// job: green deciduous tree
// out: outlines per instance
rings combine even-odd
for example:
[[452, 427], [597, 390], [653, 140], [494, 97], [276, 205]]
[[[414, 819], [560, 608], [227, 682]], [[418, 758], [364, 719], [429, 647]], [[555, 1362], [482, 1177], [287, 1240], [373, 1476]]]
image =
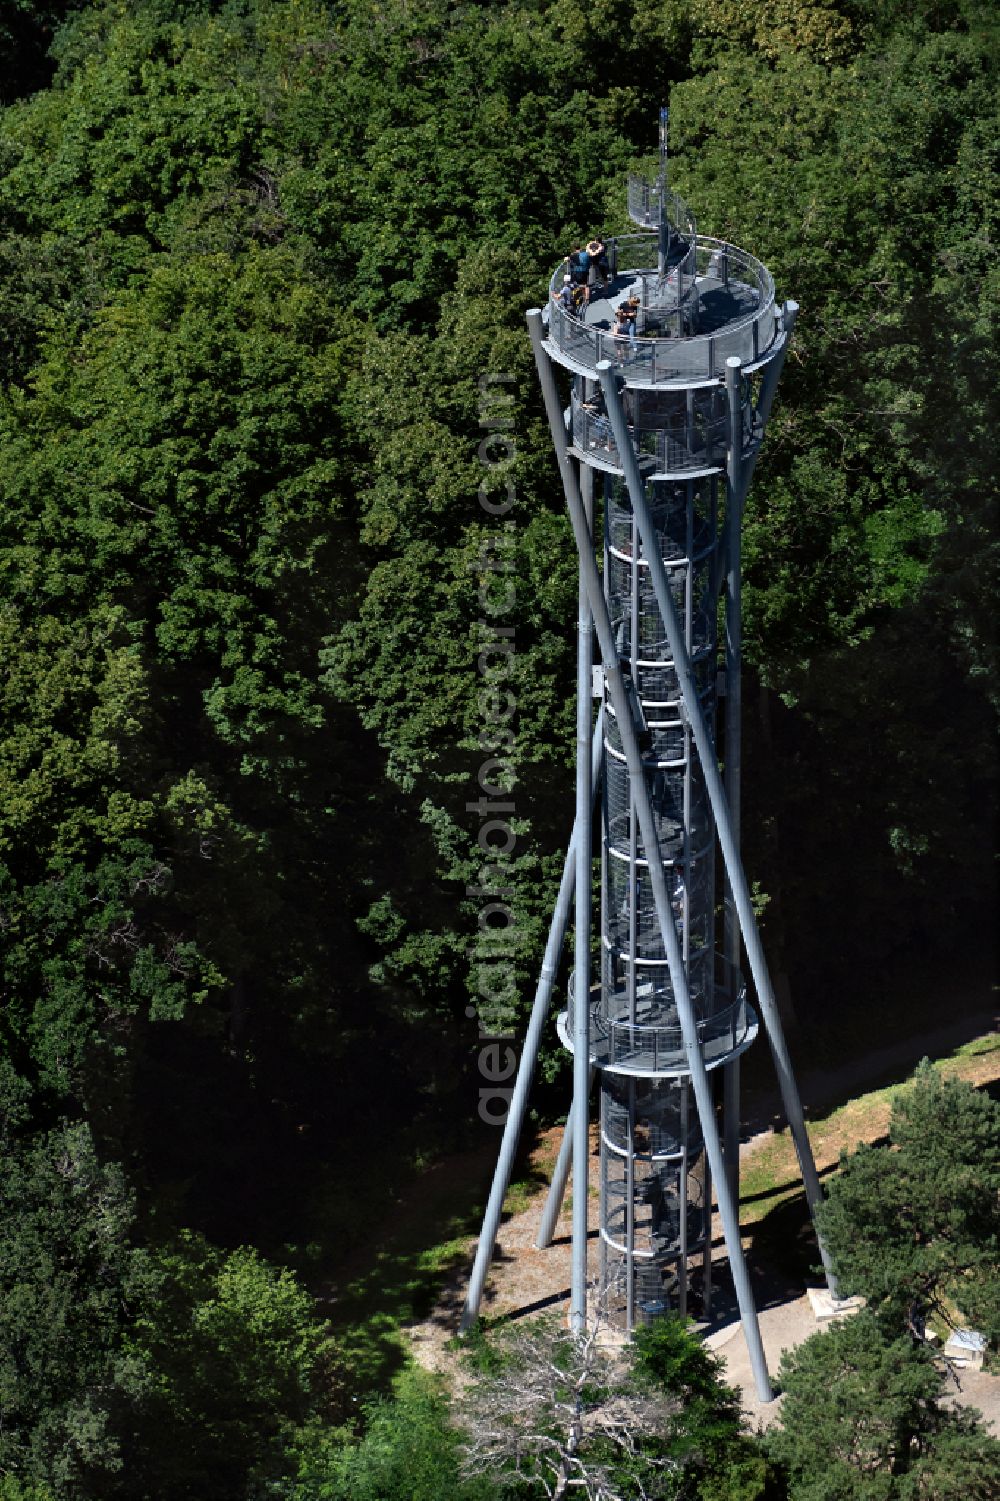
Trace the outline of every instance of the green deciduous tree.
[[461, 1477], [460, 1468], [460, 1434], [454, 1425], [448, 1402], [437, 1380], [411, 1367], [399, 1376], [392, 1396], [369, 1405], [364, 1413], [364, 1436], [352, 1442], [348, 1433], [316, 1429], [305, 1432], [293, 1451], [294, 1477], [278, 1488], [282, 1501], [438, 1501], [446, 1496], [451, 1501], [485, 1501], [493, 1492], [491, 1485]]
[[86, 1124], [63, 1124], [23, 1146], [9, 1124], [21, 1112], [12, 1098], [15, 1087], [8, 1071], [0, 1084], [5, 1094], [0, 1172], [0, 1320], [5, 1334], [0, 1346], [0, 1470], [28, 1484], [49, 1485], [59, 1498], [84, 1495], [114, 1484], [123, 1467], [119, 1414], [148, 1391], [150, 1373], [147, 1364], [124, 1346], [124, 1325], [149, 1294], [155, 1281], [146, 1256], [131, 1245], [132, 1204], [120, 1169], [100, 1163]]
[[121, 1501], [154, 1495], [178, 1501], [198, 1495], [243, 1501], [253, 1476], [262, 1484], [285, 1469], [284, 1453], [303, 1426], [327, 1416], [326, 1393], [333, 1381], [325, 1328], [315, 1317], [312, 1298], [290, 1272], [272, 1266], [249, 1247], [225, 1255], [190, 1233], [158, 1250], [138, 1246], [134, 1205], [120, 1167], [100, 1161], [87, 1125], [66, 1123], [35, 1137], [23, 1137], [28, 1090], [0, 1062], [0, 1215], [0, 1316], [5, 1334], [0, 1349], [0, 1468], [27, 1488], [24, 1501], [36, 1501], [30, 1486], [48, 1487], [60, 1501]]
[[760, 1501], [777, 1495], [776, 1483], [760, 1444], [745, 1431], [739, 1392], [722, 1380], [723, 1362], [700, 1342], [679, 1316], [669, 1316], [637, 1331], [633, 1340], [636, 1373], [681, 1406], [674, 1419], [669, 1449], [681, 1461], [689, 1493], [703, 1501]]
[[284, 1455], [302, 1426], [324, 1413], [326, 1333], [315, 1317], [312, 1298], [291, 1273], [269, 1264], [249, 1247], [224, 1255], [190, 1233], [150, 1258], [157, 1279], [157, 1292], [132, 1319], [125, 1347], [151, 1376], [148, 1390], [124, 1423], [125, 1474], [117, 1495], [212, 1496], [239, 1501], [253, 1484], [261, 1485], [285, 1471]]

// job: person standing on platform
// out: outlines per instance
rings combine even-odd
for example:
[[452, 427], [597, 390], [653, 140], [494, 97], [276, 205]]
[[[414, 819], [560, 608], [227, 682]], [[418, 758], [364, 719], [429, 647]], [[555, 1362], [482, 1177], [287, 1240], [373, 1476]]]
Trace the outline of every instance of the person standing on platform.
[[594, 237], [586, 246], [586, 253], [589, 258], [588, 283], [591, 290], [596, 286], [606, 287], [610, 279], [610, 270], [605, 243], [598, 237]]
[[574, 285], [582, 286], [584, 290], [584, 301], [589, 303], [589, 279], [591, 263], [591, 258], [586, 250], [579, 248], [574, 248], [566, 258], [565, 262]]

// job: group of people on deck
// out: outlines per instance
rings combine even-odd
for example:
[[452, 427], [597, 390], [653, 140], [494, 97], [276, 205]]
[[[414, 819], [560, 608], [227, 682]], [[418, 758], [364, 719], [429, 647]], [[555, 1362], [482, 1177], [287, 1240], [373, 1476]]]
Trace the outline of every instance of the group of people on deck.
[[605, 243], [596, 236], [583, 247], [574, 247], [562, 262], [565, 268], [561, 290], [555, 296], [561, 307], [572, 315], [581, 316], [589, 303], [593, 288], [606, 286], [610, 280], [610, 267]]
[[[605, 243], [595, 236], [584, 248], [574, 247], [563, 261], [564, 271], [561, 288], [552, 295], [558, 304], [568, 315], [583, 318], [594, 288], [607, 288], [611, 280], [610, 266]], [[635, 345], [637, 315], [641, 305], [639, 297], [633, 294], [619, 303], [615, 310], [613, 333], [617, 336], [629, 337], [630, 344]]]
[[598, 236], [589, 241], [584, 248], [576, 247], [563, 259], [571, 285], [581, 288], [583, 305], [588, 305], [593, 287], [605, 287], [610, 280], [610, 266], [606, 245]]

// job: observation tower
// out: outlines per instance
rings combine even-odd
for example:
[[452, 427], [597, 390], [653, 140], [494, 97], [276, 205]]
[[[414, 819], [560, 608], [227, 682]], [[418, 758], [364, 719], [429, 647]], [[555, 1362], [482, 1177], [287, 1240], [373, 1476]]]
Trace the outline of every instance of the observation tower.
[[[581, 1333], [597, 1313], [588, 1296], [589, 1094], [596, 1075], [600, 1149], [599, 1261], [596, 1293], [600, 1316], [627, 1332], [670, 1309], [688, 1313], [695, 1284], [706, 1314], [711, 1300], [711, 1213], [714, 1188], [758, 1395], [769, 1401], [771, 1389], [738, 1228], [739, 1058], [765, 1028], [812, 1212], [822, 1196], [740, 855], [740, 592], [742, 511], [796, 316], [794, 302], [778, 303], [768, 269], [742, 249], [699, 233], [692, 214], [667, 184], [667, 113], [660, 116], [660, 168], [655, 180], [629, 177], [628, 212], [638, 231], [610, 238], [585, 272], [590, 285], [573, 307], [564, 263], [553, 272], [547, 309], [528, 312], [527, 322], [579, 560], [576, 818], [463, 1316], [467, 1328], [478, 1312], [570, 914], [574, 915], [574, 963], [558, 1033], [573, 1055], [573, 1097], [567, 1128], [538, 1237], [540, 1247], [550, 1242], [572, 1162], [573, 1184], [571, 1327]], [[594, 939], [594, 863], [600, 859], [599, 932]], [[742, 972], [744, 950], [755, 997], [751, 1004]]]

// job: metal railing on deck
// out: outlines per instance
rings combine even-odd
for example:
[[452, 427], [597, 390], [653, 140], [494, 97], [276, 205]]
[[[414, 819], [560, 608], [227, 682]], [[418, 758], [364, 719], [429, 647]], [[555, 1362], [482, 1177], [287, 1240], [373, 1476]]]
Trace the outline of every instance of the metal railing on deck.
[[[662, 427], [638, 429], [637, 450], [640, 459], [651, 461], [644, 469], [651, 475], [683, 475], [692, 471], [703, 471], [724, 467], [726, 460], [727, 424], [725, 416], [708, 418], [697, 408], [690, 414], [682, 413]], [[581, 400], [575, 390], [571, 398], [571, 431], [575, 447], [586, 454], [593, 450], [598, 460], [621, 470], [621, 460], [608, 417], [594, 406]]]
[[[591, 1051], [598, 1066], [648, 1074], [686, 1072], [687, 1057], [679, 1020], [643, 1021], [643, 1014], [655, 1017], [669, 1009], [662, 1004], [670, 983], [665, 973], [663, 982], [656, 987], [665, 993], [658, 998], [642, 993], [646, 987], [638, 986], [634, 1013], [626, 990], [600, 996], [591, 1003], [590, 1030]], [[738, 1051], [757, 1029], [757, 1016], [747, 1000], [745, 981], [738, 974], [734, 985], [732, 967], [721, 954], [716, 954], [716, 998], [735, 997], [695, 1024], [703, 1059], [709, 1067]], [[569, 976], [569, 1017], [573, 1014], [574, 975]]]
[[[721, 320], [711, 331], [650, 337], [618, 335], [587, 320], [588, 308], [582, 318], [567, 312], [554, 299], [562, 285], [563, 265], [555, 269], [550, 284], [549, 343], [573, 367], [594, 374], [598, 363], [606, 359], [623, 371], [630, 381], [641, 385], [720, 378], [729, 357], [736, 356], [747, 366], [763, 357], [774, 341], [777, 329], [774, 282], [766, 268], [755, 258], [725, 242], [699, 236], [693, 246], [696, 263], [693, 293], [697, 300], [695, 327]], [[648, 270], [657, 257], [655, 235], [620, 236], [616, 242], [618, 272], [612, 289], [626, 290], [629, 271]], [[666, 299], [648, 312], [669, 318], [669, 303]], [[684, 302], [674, 315], [678, 321], [688, 317]]]
[[[655, 227], [659, 224], [660, 204], [660, 186], [656, 180], [651, 181], [634, 174], [629, 174], [627, 182], [627, 206], [629, 217], [636, 223]], [[696, 220], [687, 205], [676, 193], [667, 188], [665, 198], [667, 219], [673, 231], [692, 238], [696, 235]]]

